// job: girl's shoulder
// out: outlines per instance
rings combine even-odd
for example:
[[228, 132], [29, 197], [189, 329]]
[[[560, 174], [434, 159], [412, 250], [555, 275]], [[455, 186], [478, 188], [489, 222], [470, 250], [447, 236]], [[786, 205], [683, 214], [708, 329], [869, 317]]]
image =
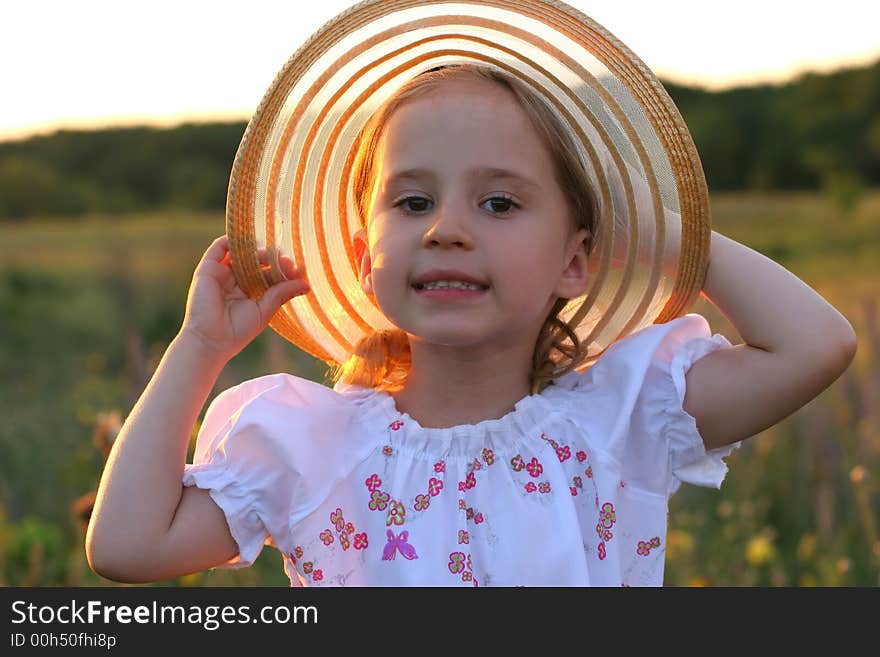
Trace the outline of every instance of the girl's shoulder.
[[692, 363], [713, 350], [733, 346], [726, 338], [719, 334], [713, 334], [707, 321], [702, 315], [691, 313], [664, 323], [653, 324], [638, 330], [610, 344], [595, 362], [585, 372], [573, 372], [561, 379], [562, 386], [570, 390], [591, 389], [623, 389], [642, 388], [645, 383], [662, 381], [647, 375], [651, 373], [672, 376], [676, 369], [689, 368]]
[[356, 455], [381, 438], [381, 416], [366, 405], [358, 406], [357, 399], [339, 393], [317, 382], [286, 373], [276, 373], [248, 380], [224, 390], [216, 396], [207, 409], [198, 434], [194, 456], [195, 462], [211, 460], [213, 454], [226, 454], [244, 448], [253, 453], [271, 454], [275, 466], [286, 466], [299, 472], [303, 465], [322, 459], [335, 450]]
[[[342, 394], [320, 383], [287, 373], [275, 373], [247, 380], [220, 392], [211, 402], [206, 411], [202, 429], [208, 435], [222, 433], [224, 426], [257, 427], [267, 430], [277, 429], [284, 436], [307, 433], [320, 426], [325, 436], [332, 426], [334, 433], [344, 433], [349, 425], [353, 424], [359, 410], [357, 399]], [[301, 431], [291, 431], [298, 427]]]
[[590, 414], [604, 416], [614, 423], [625, 410], [636, 411], [643, 407], [660, 408], [679, 407], [684, 397], [687, 372], [696, 361], [715, 350], [729, 348], [733, 346], [722, 334], [713, 333], [707, 320], [699, 314], [691, 313], [664, 323], [653, 324], [638, 330], [610, 345], [590, 367], [583, 372], [572, 372], [560, 379], [560, 395], [572, 400], [581, 408], [585, 399], [589, 399]]
[[281, 405], [306, 407], [315, 403], [330, 404], [341, 401], [338, 395], [334, 391], [319, 383], [287, 373], [280, 372], [266, 375], [246, 380], [236, 385], [229, 387], [218, 394], [214, 401], [232, 402], [242, 404], [259, 400], [264, 400]]
[[229, 413], [242, 410], [270, 412], [309, 411], [316, 413], [333, 413], [362, 410], [375, 396], [374, 391], [355, 387], [336, 386], [334, 389], [313, 380], [282, 372], [249, 379], [223, 390], [214, 398], [209, 407], [209, 411], [222, 409]]
[[694, 313], [690, 313], [664, 323], [652, 324], [636, 331], [611, 345], [603, 355], [611, 359], [639, 362], [661, 360], [666, 359], [687, 342], [694, 340], [709, 339], [713, 338], [710, 325], [704, 316]]

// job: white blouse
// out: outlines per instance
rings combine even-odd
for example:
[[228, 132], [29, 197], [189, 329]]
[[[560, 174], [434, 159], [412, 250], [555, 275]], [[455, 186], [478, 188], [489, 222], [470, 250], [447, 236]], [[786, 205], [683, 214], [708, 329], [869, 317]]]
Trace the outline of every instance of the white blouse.
[[398, 411], [390, 394], [339, 384], [333, 389], [283, 372], [249, 380], [218, 395], [209, 406], [199, 432], [193, 465], [186, 465], [182, 484], [207, 489], [224, 512], [240, 554], [221, 568], [250, 566], [266, 543], [279, 549], [292, 586], [389, 586], [662, 586], [664, 570], [668, 500], [682, 482], [719, 488], [728, 469], [722, 459], [741, 443], [706, 452], [693, 417], [684, 412], [685, 374], [696, 359], [732, 344], [720, 334], [712, 335], [705, 317], [689, 314], [667, 323], [648, 326], [613, 344], [586, 373], [570, 372], [538, 395], [525, 396], [503, 418], [446, 428], [424, 428], [407, 414]]

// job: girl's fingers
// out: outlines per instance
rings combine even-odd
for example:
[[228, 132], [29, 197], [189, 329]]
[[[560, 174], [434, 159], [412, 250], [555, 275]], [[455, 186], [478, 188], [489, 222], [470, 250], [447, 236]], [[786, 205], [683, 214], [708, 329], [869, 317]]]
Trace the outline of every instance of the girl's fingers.
[[207, 260], [220, 261], [228, 254], [228, 238], [226, 234], [223, 234], [215, 239], [205, 252], [203, 259]]
[[196, 268], [195, 274], [212, 272], [216, 276], [219, 272], [217, 270], [218, 264], [224, 270], [232, 271], [228, 266], [224, 264], [228, 257], [228, 247], [227, 236], [224, 234], [214, 240], [205, 252], [201, 260]]
[[294, 265], [294, 261], [287, 256], [281, 256], [279, 260], [280, 267], [282, 272], [288, 280], [292, 280], [296, 278], [302, 278], [302, 272]]
[[[231, 264], [231, 255], [228, 248], [228, 236], [224, 234], [216, 238], [206, 251], [203, 257], [203, 263], [213, 262], [223, 266], [223, 271], [218, 271], [215, 265], [203, 264], [202, 271], [209, 271], [224, 276], [232, 273]], [[257, 250], [258, 261], [262, 271], [271, 270], [272, 266], [270, 263], [271, 259], [277, 257], [278, 267], [283, 276], [289, 281], [296, 280], [305, 281], [304, 273], [294, 265], [293, 259], [288, 256], [264, 247]]]
[[309, 293], [311, 289], [305, 281], [286, 281], [271, 287], [257, 302], [264, 317], [273, 317], [282, 305], [294, 297]]

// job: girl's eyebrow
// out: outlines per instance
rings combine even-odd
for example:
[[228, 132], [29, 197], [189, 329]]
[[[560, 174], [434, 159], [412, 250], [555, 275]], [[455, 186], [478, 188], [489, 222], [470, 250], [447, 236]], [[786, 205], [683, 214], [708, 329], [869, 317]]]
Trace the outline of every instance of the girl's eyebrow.
[[[522, 174], [507, 169], [490, 167], [478, 167], [465, 172], [466, 179], [477, 179], [485, 181], [508, 180], [515, 182], [520, 186], [537, 191], [541, 190], [540, 185], [535, 181]], [[389, 187], [394, 184], [407, 180], [417, 181], [426, 179], [435, 180], [436, 176], [431, 170], [420, 168], [410, 168], [394, 173], [387, 178], [385, 186]]]

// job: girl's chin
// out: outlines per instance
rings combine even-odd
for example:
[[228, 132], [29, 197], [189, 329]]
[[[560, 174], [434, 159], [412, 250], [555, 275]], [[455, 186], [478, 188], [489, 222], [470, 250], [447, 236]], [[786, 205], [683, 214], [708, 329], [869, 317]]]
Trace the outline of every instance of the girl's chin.
[[411, 346], [426, 348], [433, 348], [467, 350], [478, 349], [489, 346], [497, 345], [497, 336], [475, 329], [474, 324], [469, 322], [468, 326], [454, 326], [450, 323], [445, 325], [441, 322], [432, 322], [430, 326], [412, 327], [412, 330], [407, 330]]

